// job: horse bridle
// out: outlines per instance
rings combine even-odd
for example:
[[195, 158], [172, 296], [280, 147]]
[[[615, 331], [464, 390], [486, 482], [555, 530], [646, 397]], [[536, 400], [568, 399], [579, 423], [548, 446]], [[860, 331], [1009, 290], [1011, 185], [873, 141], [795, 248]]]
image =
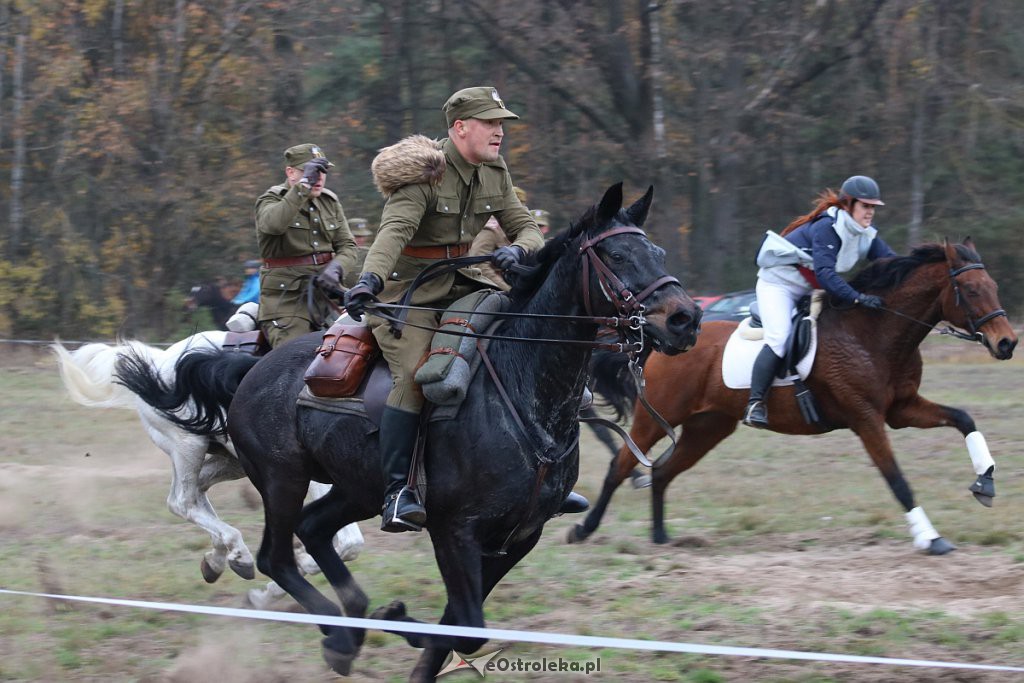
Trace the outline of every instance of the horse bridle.
[[640, 325], [644, 324], [643, 315], [645, 309], [643, 302], [661, 287], [667, 284], [679, 284], [678, 279], [667, 274], [657, 279], [638, 294], [634, 294], [615, 274], [594, 251], [594, 246], [606, 239], [615, 235], [632, 233], [647, 236], [641, 228], [633, 226], [620, 226], [606, 231], [582, 243], [577, 250], [582, 260], [584, 309], [588, 316], [593, 316], [589, 284], [591, 266], [597, 275], [599, 284], [605, 296], [615, 307], [620, 316], [625, 318], [636, 319], [635, 324]]
[[1000, 308], [980, 317], [976, 317], [966, 297], [961, 297], [960, 287], [956, 278], [965, 271], [978, 269], [985, 270], [985, 266], [981, 263], [971, 263], [955, 269], [950, 269], [949, 273], [955, 297], [955, 305], [963, 309], [966, 314], [967, 325], [970, 333], [969, 335], [952, 331], [953, 335], [965, 340], [980, 341], [983, 334], [979, 329], [986, 323], [997, 317], [1008, 317], [1006, 311]]

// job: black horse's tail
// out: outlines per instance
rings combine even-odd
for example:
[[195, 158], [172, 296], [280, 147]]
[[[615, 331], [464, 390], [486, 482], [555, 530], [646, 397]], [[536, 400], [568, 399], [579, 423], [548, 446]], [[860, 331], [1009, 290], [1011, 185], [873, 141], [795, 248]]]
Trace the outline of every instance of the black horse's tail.
[[627, 355], [618, 351], [598, 350], [592, 354], [591, 371], [594, 382], [593, 392], [601, 398], [601, 404], [610, 407], [615, 411], [617, 420], [621, 421], [631, 415], [637, 398], [637, 388], [629, 370]]
[[176, 362], [173, 382], [167, 383], [150, 362], [133, 351], [122, 353], [116, 363], [115, 380], [134, 393], [168, 420], [190, 433], [202, 436], [223, 435], [226, 429], [226, 412], [243, 377], [260, 359], [252, 355], [216, 350], [197, 350], [183, 354]]

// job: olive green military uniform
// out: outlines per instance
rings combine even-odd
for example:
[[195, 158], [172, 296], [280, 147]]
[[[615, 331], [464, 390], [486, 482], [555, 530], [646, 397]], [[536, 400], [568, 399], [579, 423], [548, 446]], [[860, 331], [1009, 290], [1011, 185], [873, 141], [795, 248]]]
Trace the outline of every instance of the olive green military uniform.
[[[261, 270], [260, 303], [258, 317], [259, 324], [272, 347], [313, 331], [322, 329], [334, 311], [324, 294], [314, 287], [312, 306], [308, 301], [307, 289], [313, 277], [332, 259], [340, 259], [344, 272], [358, 272], [356, 246], [337, 195], [325, 188], [317, 198], [311, 197], [309, 188], [298, 182], [290, 187], [286, 184], [272, 186], [256, 200], [255, 217], [258, 246], [265, 265]], [[289, 148], [285, 155], [290, 165], [299, 168], [313, 156], [303, 159], [300, 148], [315, 147], [310, 144]], [[298, 265], [274, 265], [274, 260], [307, 257], [315, 254], [316, 263]]]
[[[344, 272], [343, 285], [347, 288], [354, 287], [360, 275], [375, 234], [373, 230], [369, 228], [365, 219], [359, 218], [352, 218], [348, 221], [352, 233], [355, 238], [357, 243], [355, 264], [352, 269], [346, 268]], [[359, 237], [364, 237], [368, 239], [368, 244], [359, 244]]]
[[[498, 248], [509, 245], [510, 242], [496, 219], [491, 219], [486, 223], [472, 243], [468, 256], [478, 256], [492, 254]], [[486, 262], [477, 265], [485, 278], [493, 282], [503, 290], [508, 291], [510, 287], [492, 263]]]
[[[402, 253], [407, 248], [463, 245], [466, 249], [492, 216], [496, 217], [513, 243], [528, 252], [543, 247], [543, 238], [534, 220], [513, 191], [512, 181], [502, 158], [474, 166], [464, 159], [451, 141], [447, 139], [438, 144], [445, 160], [445, 171], [439, 183], [422, 182], [402, 185], [389, 194], [375, 240], [362, 270], [376, 274], [385, 285], [379, 297], [382, 301], [393, 302], [401, 298], [419, 271], [436, 262], [436, 258], [420, 258]], [[433, 332], [410, 326], [403, 327], [402, 338], [397, 340], [390, 332], [387, 323], [372, 315], [368, 322], [391, 368], [394, 382], [387, 405], [418, 413], [424, 400], [413, 380], [415, 369], [428, 349]], [[470, 292], [497, 285], [485, 277], [478, 268], [465, 268], [429, 281], [413, 293], [412, 304], [443, 308]], [[425, 311], [409, 311], [408, 322], [435, 328], [439, 315]], [[427, 138], [416, 136], [388, 149], [393, 151], [405, 143]], [[410, 163], [416, 163], [422, 158], [410, 149]]]

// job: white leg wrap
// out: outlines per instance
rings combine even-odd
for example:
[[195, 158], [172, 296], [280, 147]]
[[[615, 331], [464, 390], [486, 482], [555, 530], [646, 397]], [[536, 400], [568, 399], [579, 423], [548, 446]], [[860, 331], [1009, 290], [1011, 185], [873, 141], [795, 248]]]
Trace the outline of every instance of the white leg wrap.
[[919, 549], [924, 550], [929, 548], [932, 540], [941, 537], [932, 525], [922, 507], [917, 506], [905, 514], [908, 523], [915, 547]]
[[984, 436], [978, 431], [973, 431], [965, 437], [966, 443], [976, 474], [981, 475], [985, 473], [990, 467], [994, 467], [994, 461], [990, 453]]

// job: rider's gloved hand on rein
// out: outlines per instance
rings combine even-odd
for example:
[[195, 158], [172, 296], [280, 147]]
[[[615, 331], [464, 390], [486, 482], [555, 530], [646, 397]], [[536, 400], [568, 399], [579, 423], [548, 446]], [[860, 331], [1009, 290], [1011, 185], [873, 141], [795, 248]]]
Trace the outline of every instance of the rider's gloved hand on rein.
[[328, 263], [317, 277], [320, 285], [331, 290], [341, 290], [341, 282], [344, 276], [342, 264], [336, 259]]
[[329, 163], [326, 158], [315, 158], [306, 163], [303, 168], [303, 175], [301, 179], [302, 183], [308, 186], [313, 186], [319, 181], [321, 172], [326, 174], [329, 167]]
[[378, 276], [370, 272], [365, 272], [360, 275], [357, 284], [346, 292], [344, 299], [344, 304], [347, 312], [355, 321], [361, 321], [367, 305], [375, 300], [375, 296], [383, 289], [383, 283]]
[[520, 247], [515, 245], [510, 245], [501, 247], [494, 251], [491, 257], [491, 262], [501, 270], [505, 271], [521, 261], [526, 252]]
[[856, 304], [869, 309], [880, 309], [884, 307], [884, 302], [880, 297], [870, 294], [860, 294], [855, 301]]

